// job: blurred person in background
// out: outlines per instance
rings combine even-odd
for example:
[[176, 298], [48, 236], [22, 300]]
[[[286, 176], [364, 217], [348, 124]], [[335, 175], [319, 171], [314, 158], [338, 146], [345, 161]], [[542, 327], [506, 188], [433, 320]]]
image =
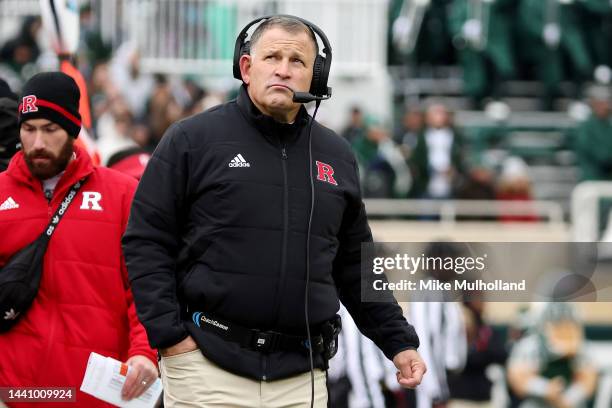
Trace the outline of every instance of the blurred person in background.
[[409, 161], [416, 146], [419, 136], [423, 129], [424, 123], [424, 115], [420, 107], [416, 106], [412, 106], [406, 108], [402, 116], [400, 124], [395, 130], [393, 139], [400, 149], [405, 159]]
[[463, 154], [463, 143], [461, 134], [454, 128], [451, 114], [445, 105], [440, 103], [433, 103], [427, 108], [425, 116], [425, 127], [419, 136], [411, 162], [414, 180], [411, 195], [417, 198], [447, 199], [454, 196], [454, 189], [464, 171]]
[[363, 186], [364, 196], [377, 198], [406, 197], [411, 187], [412, 179], [409, 168], [402, 154], [389, 135], [388, 130], [381, 121], [371, 115], [366, 120], [366, 132], [355, 140], [352, 146], [361, 170], [360, 174]]
[[98, 138], [97, 143], [98, 150], [100, 154], [101, 163], [105, 166], [111, 155], [121, 150], [137, 146], [136, 141], [132, 139], [132, 127], [134, 120], [132, 113], [126, 101], [119, 95], [115, 95], [109, 102], [108, 106], [109, 110], [102, 115], [98, 120], [96, 129], [96, 133]]
[[363, 112], [361, 108], [357, 106], [353, 106], [350, 110], [350, 115], [348, 124], [344, 128], [341, 133], [341, 136], [347, 140], [351, 145], [357, 140], [364, 137], [367, 131], [367, 129]]
[[170, 83], [167, 77], [162, 74], [155, 74], [155, 85], [153, 89], [147, 105], [147, 117], [151, 128], [152, 136], [151, 141], [154, 147], [161, 139], [168, 127], [182, 117], [183, 111], [174, 94]]
[[[496, 184], [496, 199], [506, 201], [532, 201], [533, 197], [531, 177], [529, 171], [529, 167], [522, 158], [516, 156], [512, 156], [505, 159], [502, 164], [501, 171]], [[500, 221], [510, 222], [517, 221], [537, 221], [537, 216], [528, 214], [526, 215], [520, 215], [504, 214], [503, 206], [501, 209]]]
[[495, 172], [490, 167], [490, 166], [482, 162], [482, 160], [477, 160], [470, 166], [466, 176], [462, 178], [456, 189], [456, 199], [483, 200], [492, 200], [496, 199], [495, 182]]
[[531, 180], [529, 172], [529, 167], [523, 159], [517, 156], [511, 156], [503, 160], [497, 183], [497, 199], [502, 200], [532, 200], [531, 185]]
[[[81, 129], [81, 118], [78, 108], [80, 92], [74, 80], [62, 72], [47, 72], [33, 76], [24, 86], [19, 112], [20, 140], [23, 148], [11, 159], [7, 171], [0, 173], [0, 237], [0, 266], [37, 237], [46, 226], [48, 219], [64, 201], [64, 197], [78, 181], [84, 180], [46, 249], [40, 286], [31, 307], [9, 331], [0, 334], [0, 385], [14, 387], [69, 387], [74, 389], [76, 401], [67, 404], [76, 407], [108, 407], [106, 403], [79, 391], [91, 351], [125, 362], [131, 367], [121, 391], [123, 399], [129, 400], [142, 394], [158, 377], [156, 352], [149, 347], [145, 331], [137, 317], [120, 243], [127, 222], [131, 200], [136, 188], [137, 181], [114, 171], [93, 165], [87, 152], [74, 143]], [[17, 403], [13, 406], [39, 406], [36, 402], [30, 404]]]
[[612, 180], [612, 124], [611, 95], [610, 88], [606, 86], [593, 86], [588, 92], [591, 114], [589, 118], [578, 126], [576, 133], [576, 155], [582, 181]]
[[607, 0], [583, 0], [578, 3], [581, 7], [582, 11], [582, 26], [586, 29], [587, 45], [593, 57], [593, 62], [596, 67], [594, 72], [596, 80], [602, 83], [610, 83], [612, 78], [610, 78], [612, 65], [612, 51], [609, 46], [612, 41], [612, 3]]
[[450, 65], [454, 63], [455, 55], [448, 26], [448, 16], [447, 9], [453, 0], [392, 0], [389, 6], [388, 58], [391, 65], [402, 65], [407, 63], [424, 69], [436, 65]]
[[19, 140], [19, 129], [17, 116], [18, 100], [17, 95], [13, 93], [6, 82], [0, 78], [0, 172], [4, 171], [8, 166], [9, 161], [18, 150]]
[[[90, 102], [93, 126], [95, 128], [100, 117], [109, 109], [111, 104], [109, 100], [114, 96], [118, 96], [119, 92], [110, 80], [109, 66], [108, 62], [99, 62], [93, 66], [90, 77], [88, 81], [88, 90]], [[97, 139], [97, 133], [93, 131], [93, 136]]]
[[516, 66], [512, 30], [514, 15], [515, 0], [455, 0], [450, 7], [450, 25], [463, 73], [463, 81], [464, 91], [472, 100], [475, 107], [482, 108], [484, 98], [489, 96], [498, 97], [502, 96], [500, 86], [507, 80], [515, 76]]
[[192, 101], [201, 99], [206, 96], [208, 92], [199, 84], [197, 78], [194, 76], [187, 75], [189, 76], [184, 77], [182, 83], [183, 87], [188, 95], [190, 100]]
[[133, 177], [138, 180], [140, 180], [151, 156], [152, 155], [140, 147], [132, 147], [130, 148], [126, 148], [115, 153], [109, 158], [106, 165], [110, 168]]
[[527, 305], [521, 305], [518, 309], [513, 319], [508, 326], [508, 343], [510, 348], [519, 340], [527, 335], [529, 335], [537, 320], [534, 316], [534, 310]]
[[198, 78], [194, 76], [185, 76], [181, 82], [170, 86], [169, 89], [173, 97], [171, 101], [176, 102], [171, 104], [169, 114], [177, 114], [175, 108], [179, 105], [182, 109], [181, 117], [185, 118], [202, 112], [222, 104], [227, 101], [227, 96], [226, 92], [218, 90], [208, 91], [198, 82]]
[[339, 312], [342, 319], [342, 330], [338, 339], [338, 353], [330, 362], [330, 367], [328, 371], [328, 385], [330, 389], [330, 396], [336, 396], [335, 400], [330, 399], [329, 406], [335, 408], [382, 408], [399, 406], [395, 396], [401, 389], [395, 378], [396, 370], [395, 366], [389, 361], [375, 344], [361, 333], [347, 310], [342, 305]]
[[101, 135], [98, 141], [98, 146], [103, 164], [110, 168], [131, 176], [140, 180], [152, 153], [150, 130], [146, 122], [134, 120], [125, 102], [118, 96], [117, 102], [112, 105], [112, 111], [104, 115], [99, 123]]
[[[467, 336], [463, 312], [459, 303], [448, 297], [446, 293], [424, 291], [411, 299], [407, 316], [413, 323], [418, 335], [422, 342], [419, 350], [428, 368], [427, 374], [422, 381], [421, 386], [414, 391], [408, 389], [407, 393], [410, 399], [416, 394], [416, 405], [408, 405], [417, 408], [447, 408], [451, 396], [448, 381], [448, 372], [460, 374], [465, 366], [468, 351], [467, 344]], [[463, 256], [463, 250], [456, 243], [445, 241], [435, 241], [427, 244], [424, 253], [424, 258], [455, 258]], [[427, 279], [434, 279], [444, 282], [452, 282], [455, 277], [455, 270], [435, 269], [425, 269], [418, 272], [425, 274]]]
[[[30, 16], [25, 18], [19, 31], [16, 36], [8, 40], [0, 49], [0, 63], [21, 81], [24, 81], [31, 73], [30, 66], [36, 62], [41, 53], [41, 49], [38, 43], [38, 38], [42, 25], [40, 16]], [[20, 87], [23, 82], [19, 82]], [[16, 86], [16, 84], [11, 85]]]
[[81, 66], [85, 65], [84, 73], [90, 74], [94, 66], [103, 61], [108, 61], [112, 56], [112, 48], [110, 44], [106, 43], [102, 37], [100, 28], [93, 9], [90, 3], [80, 5], [79, 16], [79, 22], [80, 40], [79, 53], [84, 58], [79, 58]]
[[504, 366], [508, 354], [505, 344], [505, 340], [485, 319], [487, 303], [483, 301], [484, 297], [482, 292], [471, 292], [467, 295], [468, 299], [464, 301], [462, 309], [464, 313], [466, 327], [468, 352], [465, 367], [461, 373], [450, 373], [448, 379], [451, 397], [453, 401], [450, 405], [451, 408], [455, 406], [465, 408], [490, 407], [493, 384], [487, 375], [487, 368], [494, 364]]
[[199, 85], [194, 77], [188, 76], [183, 79], [182, 86], [184, 90], [187, 100], [184, 104], [184, 116], [187, 117], [196, 114], [205, 110], [204, 108], [203, 99], [207, 97], [209, 94], [203, 87]]
[[364, 132], [359, 135], [353, 142], [351, 145], [360, 167], [365, 172], [370, 165], [377, 157], [378, 153], [378, 144], [386, 139], [387, 135], [383, 132], [370, 132], [368, 131], [374, 127], [380, 127], [380, 120], [372, 116], [368, 116], [365, 121], [364, 128]]
[[584, 339], [584, 330], [573, 306], [568, 303], [549, 302], [544, 304], [538, 315], [534, 330], [527, 336], [517, 341], [512, 349], [507, 365], [508, 384], [516, 396], [520, 398], [519, 408], [580, 408], [587, 407], [594, 395], [597, 386], [598, 374]]
[[148, 101], [152, 94], [156, 84], [153, 75], [142, 72], [140, 64], [140, 54], [135, 44], [130, 42], [126, 42], [119, 47], [110, 63], [110, 80], [129, 105], [130, 110], [137, 119], [144, 117], [147, 106], [146, 101]]
[[191, 116], [202, 112], [224, 103], [226, 99], [223, 93], [209, 92], [211, 93], [204, 93], [203, 96], [197, 99], [190, 100], [183, 110], [183, 117]]
[[[454, 189], [455, 191], [454, 198], [461, 200], [496, 200], [495, 182], [496, 183], [495, 173], [491, 166], [478, 159], [476, 159], [471, 165], [464, 176], [460, 177]], [[474, 221], [491, 220], [491, 217], [483, 215], [479, 216], [462, 215], [457, 217], [457, 219]]]
[[[521, 42], [518, 48], [520, 54], [525, 63], [534, 65], [536, 77], [545, 87], [545, 93], [542, 108], [550, 110], [554, 108], [554, 99], [559, 95], [561, 82], [565, 79], [569, 79], [577, 85], [592, 77], [594, 67], [587, 43], [584, 28], [581, 24], [579, 6], [575, 0], [520, 0], [518, 8], [517, 31]], [[576, 86], [576, 91], [573, 96], [577, 98], [580, 86]]]

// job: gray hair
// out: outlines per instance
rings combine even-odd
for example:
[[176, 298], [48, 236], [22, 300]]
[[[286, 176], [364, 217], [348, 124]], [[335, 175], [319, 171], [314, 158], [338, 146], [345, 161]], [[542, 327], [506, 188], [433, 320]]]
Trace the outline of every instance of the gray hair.
[[301, 21], [292, 17], [284, 16], [273, 16], [262, 23], [257, 27], [251, 36], [249, 43], [250, 43], [250, 50], [253, 50], [257, 43], [265, 32], [270, 29], [277, 27], [283, 29], [283, 30], [292, 34], [297, 34], [301, 32], [308, 34], [309, 38], [311, 38], [315, 49], [315, 57], [318, 53], [319, 49], [316, 37], [312, 29]]

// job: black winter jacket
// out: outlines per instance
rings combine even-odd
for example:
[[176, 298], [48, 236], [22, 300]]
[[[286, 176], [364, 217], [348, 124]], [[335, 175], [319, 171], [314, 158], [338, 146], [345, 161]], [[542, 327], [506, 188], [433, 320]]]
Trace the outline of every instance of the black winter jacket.
[[[154, 153], [138, 186], [123, 244], [130, 279], [139, 317], [146, 329], [152, 346], [160, 349], [174, 345], [190, 335], [195, 339], [205, 356], [226, 370], [255, 379], [273, 380], [308, 371], [309, 365], [306, 352], [276, 352], [265, 354], [247, 349], [200, 329], [190, 321], [189, 312], [200, 311], [244, 327], [305, 335], [304, 300], [306, 239], [310, 206], [310, 187], [308, 145], [308, 126], [310, 118], [303, 106], [294, 124], [282, 124], [258, 112], [243, 86], [237, 99], [174, 124], [167, 132]], [[405, 320], [397, 303], [360, 303], [360, 245], [372, 239], [360, 193], [356, 162], [349, 145], [332, 131], [314, 122], [312, 132], [312, 151], [315, 203], [310, 240], [310, 263], [309, 318], [313, 328], [334, 317], [339, 308], [338, 298], [344, 303], [363, 333], [373, 340], [391, 360], [398, 351], [419, 346], [415, 330]], [[314, 363], [323, 368], [320, 356]]]

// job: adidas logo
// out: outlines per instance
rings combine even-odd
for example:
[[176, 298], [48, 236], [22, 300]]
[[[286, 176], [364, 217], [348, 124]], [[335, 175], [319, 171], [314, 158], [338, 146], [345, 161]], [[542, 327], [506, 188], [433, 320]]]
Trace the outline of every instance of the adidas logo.
[[15, 312], [15, 311], [12, 307], [10, 310], [5, 312], [4, 319], [5, 320], [14, 320], [18, 317], [19, 313], [20, 312]]
[[15, 209], [19, 208], [19, 204], [16, 203], [12, 197], [8, 197], [0, 206], [0, 211]]
[[234, 157], [229, 163], [228, 166], [231, 167], [250, 167], [250, 163], [248, 163], [240, 153]]

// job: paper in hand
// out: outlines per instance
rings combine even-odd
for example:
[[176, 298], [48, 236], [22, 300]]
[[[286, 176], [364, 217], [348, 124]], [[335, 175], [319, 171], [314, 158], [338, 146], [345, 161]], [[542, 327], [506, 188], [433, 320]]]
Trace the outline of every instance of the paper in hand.
[[154, 383], [139, 397], [128, 401], [121, 398], [121, 391], [129, 371], [130, 367], [121, 362], [109, 357], [105, 357], [94, 352], [92, 352], [87, 363], [87, 367], [80, 390], [97, 398], [123, 408], [153, 408], [161, 393], [162, 387], [160, 380], [156, 379]]

